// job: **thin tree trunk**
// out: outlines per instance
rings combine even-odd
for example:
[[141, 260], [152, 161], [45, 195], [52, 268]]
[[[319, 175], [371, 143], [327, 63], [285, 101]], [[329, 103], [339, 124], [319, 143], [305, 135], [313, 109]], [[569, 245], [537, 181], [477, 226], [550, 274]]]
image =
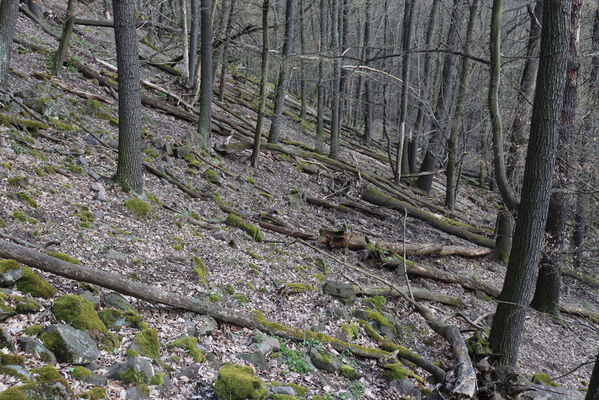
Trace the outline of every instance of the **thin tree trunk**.
[[66, 18], [64, 24], [63, 30], [57, 51], [55, 55], [54, 70], [55, 74], [60, 77], [62, 73], [62, 67], [67, 54], [67, 50], [70, 42], [73, 30], [74, 24], [73, 6], [72, 4], [73, 0], [69, 0], [67, 6]]
[[319, 52], [320, 56], [318, 71], [317, 120], [316, 130], [315, 151], [319, 154], [324, 154], [324, 101], [325, 93], [324, 68], [325, 66], [323, 58], [326, 40], [326, 20], [325, 15], [326, 4], [325, 0], [320, 0], [320, 15]]
[[570, 197], [567, 193], [568, 185], [568, 170], [570, 163], [570, 149], [573, 145], [576, 132], [575, 120], [578, 101], [578, 90], [577, 85], [579, 65], [578, 58], [578, 49], [581, 24], [582, 0], [571, 0], [571, 28], [569, 46], [568, 62], [560, 125], [558, 133], [558, 144], [556, 158], [555, 177], [549, 205], [549, 210], [547, 222], [545, 229], [546, 238], [545, 251], [542, 258], [534, 297], [531, 304], [537, 310], [555, 315], [559, 315], [559, 304], [561, 280], [561, 269], [567, 214], [569, 207]]
[[15, 0], [3, 0], [0, 4], [0, 87], [6, 87], [11, 55], [11, 48], [15, 33], [18, 14], [19, 1]]
[[189, 53], [189, 74], [188, 87], [193, 87], [195, 80], [195, 75], [197, 71], [197, 52], [199, 32], [199, 23], [200, 17], [199, 4], [198, 4], [200, 0], [190, 0], [191, 10], [191, 26], [190, 30]]
[[[339, 17], [340, 25], [339, 30], [341, 34], [340, 45], [340, 53], [342, 56], [340, 63], [348, 46], [349, 27], [348, 23], [349, 9], [349, 0], [342, 0], [343, 2], [341, 10], [339, 12]], [[340, 71], [339, 96], [339, 129], [341, 130], [344, 118], [344, 112], [347, 99], [348, 87], [347, 89], [348, 79], [348, 70], [342, 68]]]
[[[219, 101], [224, 101], [225, 87], [226, 77], [228, 62], [227, 57], [229, 46], [229, 41], [225, 39], [225, 40], [221, 54], [221, 69], [219, 87]], [[226, 39], [230, 33], [232, 21], [236, 0], [230, 0], [225, 23], [224, 35]]]
[[187, 0], [180, 0], [181, 16], [182, 37], [183, 43], [183, 82], [188, 83], [190, 76], [190, 70], [191, 64], [189, 60], [190, 49], [189, 44], [187, 14]]
[[540, 60], [533, 106], [530, 135], [521, 201], [511, 254], [501, 295], [499, 299], [490, 334], [490, 344], [494, 353], [502, 355], [500, 363], [507, 365], [516, 365], [527, 308], [532, 298], [543, 239], [553, 173], [557, 132], [563, 100], [567, 53], [570, 2], [563, 0], [545, 0], [541, 43]]
[[293, 46], [295, 38], [294, 30], [295, 20], [295, 0], [286, 0], [285, 31], [283, 48], [281, 58], [281, 62], [277, 84], [275, 91], [274, 102], [273, 107], [274, 107], [268, 139], [269, 143], [278, 144], [282, 121], [282, 113], [284, 106], [288, 83], [289, 73], [288, 69], [289, 65], [289, 58], [293, 52]]
[[260, 151], [262, 129], [266, 104], [267, 71], [269, 50], [269, 18], [270, 0], [263, 0], [262, 13], [262, 37], [263, 41], [261, 70], [260, 93], [260, 100], [257, 117], [256, 128], [254, 135], [254, 141], [251, 159], [251, 164], [253, 168], [257, 168]]
[[213, 66], [212, 61], [212, 46], [213, 36], [211, 10], [212, 0], [201, 0], [201, 62], [200, 101], [198, 132], [201, 139], [203, 148], [209, 152], [210, 147], [211, 121], [212, 93], [212, 70]]
[[[453, 96], [453, 88], [456, 65], [456, 55], [451, 53], [446, 53], [444, 58], [441, 87], [435, 111], [435, 115], [437, 120], [437, 131], [430, 136], [427, 152], [420, 168], [420, 172], [430, 172], [436, 169], [438, 164], [437, 159], [440, 148], [440, 140], [448, 135], [443, 134], [447, 129]], [[450, 50], [456, 50], [462, 18], [462, 0], [454, 0], [451, 16], [451, 22], [447, 37], [447, 45]], [[433, 174], [419, 176], [418, 187], [429, 194], [432, 186]]]
[[119, 130], [118, 163], [115, 179], [126, 191], [133, 191], [139, 194], [143, 193], [141, 122], [141, 100], [139, 66], [139, 57], [135, 21], [135, 0], [113, 0], [114, 24], [118, 73]]
[[[300, 59], [300, 110], [299, 117], [302, 121], [306, 119], [307, 100], [307, 85], [305, 73], [305, 63]], [[300, 22], [300, 50], [303, 56], [306, 52], [305, 41], [305, 19], [304, 0], [299, 0]]]
[[341, 122], [339, 118], [340, 102], [340, 82], [341, 74], [339, 28], [339, 0], [332, 0], [331, 13], [331, 27], [333, 54], [334, 54], [332, 86], [331, 107], [330, 147], [329, 156], [332, 159], [337, 159], [340, 151], [340, 128]]
[[[445, 206], [450, 210], [454, 209], [456, 200], [458, 180], [458, 163], [459, 159], [458, 152], [459, 131], [463, 118], [463, 109], [466, 98], [470, 71], [470, 59], [464, 56], [461, 60], [457, 100], [450, 134], [448, 142], [448, 159], [446, 167], [446, 189]], [[470, 12], [465, 41], [463, 48], [464, 54], [469, 54], [470, 46], [473, 34], [476, 15], [478, 11], [478, 0], [472, 0], [470, 7]]]
[[599, 353], [592, 373], [591, 378], [585, 399], [586, 400], [599, 400]]
[[[372, 129], [373, 115], [373, 101], [372, 97], [373, 91], [371, 78], [365, 77], [364, 110], [364, 142], [366, 146], [370, 146], [373, 135]], [[369, 67], [369, 60], [371, 57], [371, 38], [372, 34], [371, 19], [371, 0], [366, 0], [365, 11], [364, 34], [364, 64]]]

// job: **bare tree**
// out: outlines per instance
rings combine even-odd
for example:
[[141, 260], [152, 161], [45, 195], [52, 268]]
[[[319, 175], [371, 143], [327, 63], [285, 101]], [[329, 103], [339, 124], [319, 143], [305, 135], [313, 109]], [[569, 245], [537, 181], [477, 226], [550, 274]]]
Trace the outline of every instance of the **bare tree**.
[[0, 86], [5, 87], [7, 83], [7, 78], [9, 70], [12, 43], [14, 38], [18, 13], [19, 2], [16, 0], [3, 0], [0, 4]]

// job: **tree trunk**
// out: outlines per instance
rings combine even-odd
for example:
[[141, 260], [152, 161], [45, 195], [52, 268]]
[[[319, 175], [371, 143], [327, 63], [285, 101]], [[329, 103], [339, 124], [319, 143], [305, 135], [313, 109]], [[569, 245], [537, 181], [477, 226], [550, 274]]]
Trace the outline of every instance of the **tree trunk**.
[[198, 132], [201, 139], [203, 148], [209, 151], [210, 147], [212, 94], [212, 70], [213, 66], [212, 61], [212, 46], [213, 36], [211, 11], [212, 7], [211, 0], [201, 0], [201, 62], [200, 101]]
[[[305, 63], [300, 59], [300, 107], [299, 118], [302, 120], [306, 120], [307, 96], [307, 86], [305, 70]], [[305, 34], [305, 19], [304, 0], [299, 0], [300, 22], [300, 50], [302, 55], [304, 55], [306, 50], [305, 43], [306, 43]]]
[[[435, 113], [437, 121], [437, 132], [430, 135], [428, 147], [425, 157], [420, 168], [420, 172], [431, 172], [437, 168], [437, 161], [441, 138], [445, 137], [444, 133], [447, 129], [453, 96], [453, 88], [456, 65], [456, 55], [452, 53], [446, 53], [444, 59], [440, 92], [437, 102]], [[452, 22], [449, 29], [447, 37], [447, 47], [451, 50], [456, 50], [462, 18], [463, 0], [454, 0], [451, 16]], [[430, 193], [434, 174], [420, 176], [418, 180], [418, 187], [427, 193]]]
[[73, 0], [69, 0], [67, 5], [67, 9], [66, 18], [64, 24], [63, 30], [57, 51], [55, 55], [54, 70], [55, 74], [60, 77], [62, 72], [62, 68], [65, 58], [67, 54], [67, 50], [71, 39], [75, 19], [73, 15], [73, 6], [72, 4]]
[[[460, 76], [458, 86], [458, 92], [453, 120], [451, 124], [451, 130], [448, 142], [448, 159], [446, 167], [446, 189], [445, 206], [451, 210], [455, 208], [458, 182], [458, 167], [459, 160], [458, 149], [459, 135], [460, 127], [463, 121], [463, 109], [466, 99], [470, 70], [469, 72], [470, 60], [466, 57], [462, 57], [460, 68]], [[472, 0], [470, 7], [470, 13], [463, 50], [463, 54], [469, 54], [473, 33], [475, 20], [478, 9], [478, 0]]]
[[331, 24], [332, 44], [334, 53], [331, 102], [331, 116], [330, 139], [330, 145], [329, 158], [334, 159], [338, 158], [340, 150], [340, 129], [341, 125], [340, 116], [340, 77], [341, 71], [339, 29], [339, 0], [332, 0], [331, 13]]
[[500, 79], [501, 58], [500, 54], [501, 48], [501, 23], [502, 17], [501, 4], [501, 0], [495, 0], [493, 3], [491, 23], [490, 45], [490, 56], [491, 60], [490, 77], [488, 93], [488, 104], [493, 133], [494, 166], [496, 182], [504, 204], [512, 212], [517, 211], [519, 205], [519, 201], [511, 188], [507, 179], [505, 165], [503, 131], [498, 98]]
[[563, 99], [567, 54], [570, 2], [563, 0], [545, 0], [539, 66], [533, 108], [530, 135], [521, 201], [512, 250], [501, 294], [493, 321], [490, 337], [490, 343], [494, 353], [502, 355], [500, 363], [507, 365], [515, 365], [517, 358], [527, 308], [533, 294], [548, 208], [553, 172], [558, 127]]
[[126, 190], [130, 190], [139, 194], [143, 193], [141, 122], [141, 102], [138, 47], [135, 23], [135, 0], [113, 0], [114, 24], [118, 72], [119, 131], [118, 162], [115, 180]]
[[289, 58], [293, 52], [295, 36], [294, 30], [295, 20], [295, 0], [286, 0], [285, 29], [283, 47], [281, 57], [281, 62], [277, 84], [275, 91], [273, 109], [274, 107], [268, 139], [269, 143], [278, 144], [282, 121], [282, 113], [284, 106], [288, 83], [289, 73]]
[[539, 61], [540, 37], [543, 9], [543, 2], [539, 0], [534, 7], [534, 12], [529, 5], [530, 27], [525, 60], [516, 101], [516, 108], [509, 136], [509, 140], [506, 173], [513, 187], [519, 187], [521, 180], [521, 176], [524, 163], [525, 148], [527, 136], [526, 128], [529, 117], [529, 104], [532, 98], [534, 91], [534, 83], [536, 76]]
[[599, 400], [599, 356], [598, 354], [592, 374], [587, 393], [585, 400]]
[[181, 16], [182, 39], [183, 41], [183, 81], [186, 85], [189, 81], [190, 75], [190, 70], [191, 64], [189, 60], [190, 51], [189, 44], [188, 30], [187, 11], [187, 0], [180, 0]]
[[6, 87], [9, 69], [12, 43], [15, 35], [16, 25], [18, 14], [19, 1], [15, 0], [3, 0], [0, 4], [0, 87]]
[[266, 105], [267, 68], [268, 64], [269, 46], [269, 18], [270, 0], [263, 0], [262, 13], [262, 37], [263, 41], [262, 46], [261, 78], [260, 85], [259, 104], [253, 148], [251, 159], [251, 164], [253, 168], [257, 167], [259, 158], [263, 123]]
[[[373, 114], [373, 95], [372, 81], [367, 76], [365, 79], [365, 90], [363, 103], [364, 105], [364, 142], [366, 146], [370, 146], [373, 134], [372, 130]], [[371, 38], [372, 34], [371, 19], [371, 0], [366, 0], [365, 11], [364, 34], [364, 64], [368, 67], [370, 63], [369, 60], [371, 57]]]
[[545, 251], [542, 258], [534, 297], [531, 305], [537, 310], [555, 315], [559, 315], [559, 303], [561, 280], [561, 266], [563, 259], [564, 242], [563, 238], [565, 234], [567, 214], [571, 197], [566, 193], [569, 187], [568, 172], [571, 158], [569, 152], [574, 143], [574, 139], [577, 130], [575, 123], [578, 100], [578, 90], [577, 85], [579, 65], [578, 58], [578, 49], [581, 24], [582, 0], [571, 0], [571, 27], [567, 70], [561, 117], [561, 122], [558, 132], [557, 160], [554, 173], [555, 177], [549, 205], [549, 211], [545, 230], [546, 238]]
[[[229, 41], [225, 40], [221, 54], [221, 69], [219, 87], [219, 101], [223, 102], [224, 98], [226, 77], [228, 62], [227, 57], [229, 46]], [[236, 0], [230, 0], [226, 18], [225, 23], [224, 33], [224, 37], [227, 38], [230, 33], [233, 15], [235, 7]]]
[[324, 154], [324, 124], [325, 84], [325, 76], [324, 78], [325, 70], [325, 63], [323, 58], [326, 47], [326, 20], [325, 16], [326, 2], [325, 0], [320, 0], [319, 49], [319, 53], [320, 57], [318, 69], [317, 122], [316, 127], [315, 150], [318, 154]]
[[189, 52], [189, 79], [187, 83], [189, 88], [193, 87], [195, 80], [195, 75], [197, 67], [197, 53], [199, 30], [199, 23], [200, 17], [199, 4], [198, 4], [200, 0], [190, 0], [191, 10], [191, 25], [190, 29]]

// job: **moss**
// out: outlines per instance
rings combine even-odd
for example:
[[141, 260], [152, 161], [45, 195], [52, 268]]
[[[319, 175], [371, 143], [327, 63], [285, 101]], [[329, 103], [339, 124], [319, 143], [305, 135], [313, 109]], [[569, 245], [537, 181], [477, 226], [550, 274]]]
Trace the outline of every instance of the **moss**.
[[77, 126], [71, 123], [62, 121], [59, 119], [53, 119], [49, 122], [58, 130], [63, 131], [73, 131], [77, 130]]
[[234, 287], [230, 284], [227, 284], [225, 287], [224, 291], [228, 294], [232, 295], [236, 292]]
[[80, 296], [74, 295], [64, 295], [54, 301], [54, 305], [52, 307], [52, 311], [58, 320], [64, 321], [73, 326], [74, 328], [87, 331], [92, 336], [96, 336], [100, 333], [105, 335], [109, 335], [108, 330], [94, 309], [94, 304]]
[[46, 254], [57, 259], [59, 259], [63, 261], [78, 265], [82, 265], [81, 261], [66, 254], [59, 251], [50, 251], [46, 253]]
[[377, 323], [382, 326], [385, 326], [393, 328], [394, 332], [397, 333], [395, 328], [393, 324], [379, 312], [370, 309], [366, 309], [365, 311], [368, 319]]
[[357, 325], [353, 322], [349, 323], [343, 323], [342, 326], [342, 331], [346, 333], [349, 340], [355, 340], [358, 336], [358, 329]]
[[0, 114], [0, 124], [7, 126], [15, 126], [22, 129], [34, 131], [40, 130], [44, 130], [49, 128], [49, 126], [45, 124], [40, 122], [16, 117], [17, 116], [1, 113]]
[[27, 204], [33, 208], [37, 208], [38, 206], [37, 202], [30, 196], [27, 194], [23, 192], [19, 192], [15, 193], [16, 198], [23, 203]]
[[249, 177], [247, 177], [246, 180], [247, 183], [251, 184], [255, 184], [255, 183], [254, 179], [253, 179]]
[[238, 293], [234, 296], [240, 305], [241, 303], [242, 305], [247, 303], [247, 299], [246, 298], [243, 294], [239, 293]]
[[64, 379], [56, 369], [56, 368], [51, 365], [46, 365], [40, 368], [32, 370], [35, 376], [37, 381], [47, 382], [56, 381], [60, 381], [64, 383], [68, 386], [68, 385]]
[[95, 222], [95, 218], [93, 213], [89, 210], [88, 206], [82, 205], [76, 205], [77, 207], [77, 212], [73, 215], [77, 217], [78, 217], [81, 223], [81, 224], [85, 224], [89, 225], [94, 222]]
[[150, 211], [150, 207], [149, 204], [142, 200], [134, 198], [127, 200], [123, 203], [124, 207], [131, 211], [138, 219], [146, 218]]
[[479, 355], [488, 355], [493, 354], [489, 342], [483, 336], [481, 331], [477, 330], [472, 337], [466, 340], [467, 349], [470, 354]]
[[94, 387], [87, 392], [80, 395], [79, 396], [84, 399], [92, 400], [96, 400], [107, 399], [106, 390], [104, 387]]
[[249, 367], [237, 365], [228, 362], [223, 365], [219, 371], [218, 377], [214, 386], [215, 394], [220, 398], [232, 400], [242, 400], [247, 399], [256, 400], [260, 400], [265, 398], [267, 392], [267, 388], [263, 381], [255, 377], [253, 368]]
[[76, 379], [81, 379], [92, 375], [92, 372], [88, 369], [82, 366], [74, 366], [71, 370], [71, 375]]
[[341, 372], [343, 376], [347, 377], [349, 379], [355, 379], [360, 376], [359, 375], [358, 373], [354, 368], [347, 364], [343, 364], [340, 369]]
[[548, 386], [556, 387], [560, 387], [560, 385], [554, 382], [547, 374], [543, 373], [535, 373], [531, 379], [532, 383], [538, 384], [542, 384]]
[[150, 390], [148, 386], [144, 383], [142, 383], [137, 387], [139, 387], [139, 391], [144, 394], [148, 396], [149, 396], [150, 392]]
[[370, 301], [375, 307], [378, 311], [386, 304], [386, 300], [385, 297], [381, 296], [376, 296], [374, 297], [369, 297], [365, 298], [365, 300]]
[[54, 296], [55, 290], [49, 282], [42, 278], [37, 275], [31, 268], [27, 267], [23, 267], [24, 274], [22, 278], [17, 281], [16, 286], [19, 291], [29, 294], [34, 297], [48, 299]]
[[16, 312], [20, 314], [35, 313], [40, 311], [40, 306], [32, 299], [28, 297], [19, 296], [15, 297], [16, 306], [15, 308]]
[[248, 251], [250, 252], [248, 254], [254, 259], [261, 259], [261, 256], [252, 251]]
[[386, 374], [387, 378], [391, 381], [396, 379], [401, 380], [405, 379], [409, 377], [417, 380], [422, 383], [425, 383], [424, 379], [407, 368], [400, 362], [392, 364], [387, 364], [382, 367], [386, 370]]
[[127, 384], [134, 383], [138, 383], [142, 382], [142, 378], [141, 373], [137, 371], [132, 367], [130, 367], [130, 368], [123, 372], [120, 377], [123, 382], [123, 383]]
[[90, 99], [91, 100], [86, 100], [85, 104], [88, 111], [90, 111], [93, 116], [97, 119], [109, 121], [113, 118], [107, 107], [98, 100]]
[[208, 182], [215, 184], [219, 184], [220, 182], [220, 180], [216, 172], [212, 169], [206, 169], [208, 170], [204, 171], [203, 176]]
[[43, 168], [44, 168], [45, 172], [49, 174], [50, 175], [56, 175], [56, 171], [53, 166], [49, 164], [45, 164]]
[[264, 192], [259, 192], [259, 195], [263, 197], [267, 200], [271, 202], [272, 202], [274, 198], [273, 197], [271, 194]]
[[284, 394], [271, 394], [268, 399], [271, 400], [297, 400], [296, 397]]
[[295, 391], [297, 396], [300, 397], [306, 397], [310, 394], [310, 390], [308, 388], [292, 383], [288, 383], [284, 385], [287, 386], [289, 386], [293, 388]]
[[164, 373], [157, 373], [153, 375], [150, 381], [150, 385], [159, 386], [164, 384]]
[[198, 278], [199, 282], [205, 286], [208, 286], [207, 277], [209, 273], [208, 273], [207, 269], [204, 264], [202, 259], [196, 256], [195, 255], [192, 259], [193, 267], [193, 272]]
[[36, 171], [35, 171], [38, 176], [43, 178], [43, 177], [47, 176], [46, 175], [45, 171], [41, 168], [37, 168]]
[[303, 293], [307, 292], [312, 291], [314, 290], [314, 286], [310, 285], [311, 284], [299, 283], [287, 283], [285, 284], [286, 292], [289, 293]]
[[29, 336], [37, 336], [42, 332], [43, 328], [43, 326], [38, 324], [36, 325], [32, 325], [25, 328], [24, 333]]
[[182, 337], [168, 344], [167, 347], [176, 347], [184, 349], [188, 354], [190, 354], [195, 362], [202, 362], [206, 361], [206, 358], [200, 349], [197, 348], [197, 337]]
[[33, 225], [37, 224], [37, 220], [34, 218], [30, 217], [23, 212], [21, 211], [13, 211], [11, 215], [16, 219], [24, 223], [28, 223]]
[[135, 336], [133, 341], [139, 351], [141, 355], [149, 358], [156, 359], [159, 357], [160, 344], [158, 340], [157, 332], [153, 329], [149, 328], [144, 329]]
[[126, 354], [126, 357], [129, 358], [139, 357], [139, 353], [135, 350], [130, 348], [130, 350], [129, 348]]
[[258, 227], [252, 224], [245, 221], [240, 217], [234, 214], [229, 214], [225, 221], [227, 225], [236, 227], [241, 229], [244, 231], [257, 242], [262, 242], [263, 240], [262, 236]]
[[25, 361], [23, 357], [19, 355], [13, 354], [7, 353], [9, 354], [1, 353], [0, 354], [0, 365], [17, 365], [24, 366], [24, 361]]
[[5, 273], [9, 271], [10, 270], [19, 269], [20, 267], [17, 261], [12, 259], [0, 259], [0, 273]]

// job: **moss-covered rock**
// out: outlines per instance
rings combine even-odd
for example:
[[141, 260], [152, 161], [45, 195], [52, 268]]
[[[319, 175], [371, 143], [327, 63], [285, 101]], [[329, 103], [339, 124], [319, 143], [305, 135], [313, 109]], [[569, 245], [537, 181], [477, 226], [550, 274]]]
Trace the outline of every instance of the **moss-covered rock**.
[[74, 264], [78, 265], [82, 265], [81, 261], [62, 252], [58, 251], [48, 251], [46, 254], [52, 257]]
[[468, 349], [468, 352], [473, 355], [483, 356], [493, 354], [491, 349], [490, 344], [483, 336], [481, 331], [477, 330], [472, 337], [466, 340], [466, 344]]
[[207, 277], [209, 273], [208, 272], [203, 261], [200, 257], [194, 256], [192, 260], [193, 266], [193, 271], [194, 275], [196, 275], [200, 283], [204, 285], [204, 286], [208, 286]]
[[98, 400], [105, 399], [107, 398], [106, 391], [104, 387], [94, 387], [87, 392], [80, 395], [78, 396], [81, 398], [91, 400]]
[[265, 398], [267, 392], [267, 388], [263, 381], [255, 377], [253, 368], [244, 366], [237, 365], [230, 363], [225, 363], [221, 368], [214, 387], [216, 395], [223, 399], [238, 400], [243, 400], [247, 399], [256, 400], [260, 400]]
[[24, 293], [29, 294], [34, 297], [36, 297], [48, 299], [54, 296], [55, 290], [50, 283], [46, 280], [38, 276], [31, 268], [27, 267], [23, 267], [23, 277], [17, 281], [16, 286], [18, 290]]
[[38, 324], [34, 325], [32, 325], [25, 328], [24, 333], [29, 336], [37, 336], [42, 332], [43, 328], [43, 326]]
[[99, 312], [98, 315], [102, 321], [109, 329], [120, 330], [123, 325], [137, 328], [142, 329], [142, 323], [143, 321], [141, 315], [136, 312], [131, 310], [127, 311], [118, 310], [110, 308], [106, 308]]
[[547, 374], [543, 373], [535, 373], [531, 379], [532, 383], [538, 384], [542, 384], [548, 386], [556, 387], [560, 387], [560, 385], [554, 382]]
[[81, 296], [75, 295], [65, 295], [55, 300], [51, 310], [59, 321], [64, 321], [77, 329], [87, 331], [92, 337], [99, 334], [109, 335], [109, 331], [96, 312], [93, 304]]
[[92, 372], [88, 369], [82, 366], [74, 366], [71, 371], [71, 375], [76, 379], [84, 379], [82, 378], [88, 377], [92, 375]]
[[153, 329], [149, 328], [144, 329], [135, 336], [131, 348], [136, 351], [143, 356], [153, 359], [157, 359], [159, 356], [160, 348], [160, 344], [158, 340], [157, 332]]
[[349, 379], [357, 379], [361, 376], [360, 375], [356, 370], [356, 369], [351, 366], [347, 364], [343, 364], [340, 369], [340, 370], [342, 374], [343, 375]]
[[166, 348], [174, 347], [181, 348], [185, 350], [188, 354], [192, 356], [193, 360], [196, 362], [205, 362], [206, 358], [201, 350], [197, 346], [197, 337], [182, 337], [168, 344]]
[[130, 211], [139, 219], [146, 218], [150, 212], [150, 208], [149, 204], [142, 200], [135, 198], [127, 200], [123, 203], [124, 207]]
[[256, 225], [249, 223], [243, 220], [240, 216], [233, 214], [229, 214], [226, 219], [225, 223], [230, 226], [236, 227], [244, 231], [257, 242], [262, 242], [263, 240], [261, 233], [259, 229]]
[[18, 314], [36, 313], [40, 311], [40, 307], [32, 298], [23, 296], [18, 296], [14, 298], [16, 304], [15, 309]]

